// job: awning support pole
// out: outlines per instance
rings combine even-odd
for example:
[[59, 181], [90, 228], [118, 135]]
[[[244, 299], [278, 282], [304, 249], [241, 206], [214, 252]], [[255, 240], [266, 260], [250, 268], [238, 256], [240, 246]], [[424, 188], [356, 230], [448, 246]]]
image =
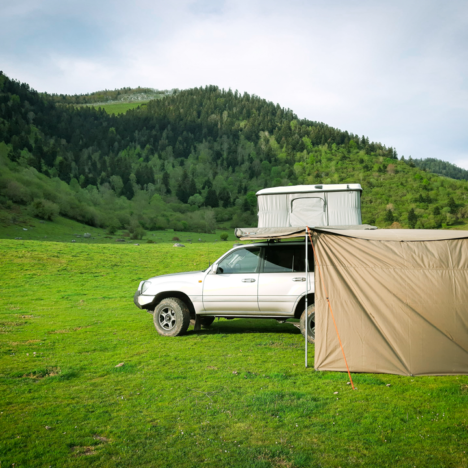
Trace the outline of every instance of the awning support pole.
[[308, 366], [308, 290], [309, 280], [308, 273], [309, 269], [308, 260], [308, 241], [307, 237], [308, 227], [307, 228], [305, 238], [305, 255], [306, 277], [306, 282], [305, 305], [305, 368], [309, 367]]
[[[318, 266], [319, 274], [324, 292], [328, 305], [329, 310], [332, 318], [339, 342], [347, 370], [351, 385], [353, 390], [355, 389], [346, 358], [343, 346], [340, 337], [337, 326], [332, 309], [331, 305], [325, 285], [321, 271], [320, 264], [318, 260], [318, 255], [314, 247], [310, 233], [310, 229], [306, 226], [306, 241], [307, 239], [307, 234], [308, 234], [312, 247], [313, 253], [315, 260], [315, 264]], [[307, 256], [306, 261], [307, 263]], [[307, 343], [306, 348], [307, 350]], [[307, 338], [307, 332], [306, 335]]]

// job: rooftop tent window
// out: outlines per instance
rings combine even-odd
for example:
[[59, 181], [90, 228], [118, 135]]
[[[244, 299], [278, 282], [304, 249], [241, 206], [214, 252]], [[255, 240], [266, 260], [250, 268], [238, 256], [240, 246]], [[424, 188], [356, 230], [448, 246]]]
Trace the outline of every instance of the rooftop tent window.
[[306, 198], [301, 198], [293, 199], [291, 203], [290, 226], [294, 227], [301, 226], [323, 226], [327, 225], [326, 220], [326, 209], [324, 197], [308, 197]]

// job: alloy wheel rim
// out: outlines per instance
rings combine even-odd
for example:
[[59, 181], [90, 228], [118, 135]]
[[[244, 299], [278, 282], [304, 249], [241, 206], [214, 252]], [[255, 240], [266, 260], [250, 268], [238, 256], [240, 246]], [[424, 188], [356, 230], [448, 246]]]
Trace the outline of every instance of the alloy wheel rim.
[[309, 317], [309, 324], [308, 331], [310, 336], [314, 339], [315, 339], [315, 312], [313, 312]]
[[168, 331], [174, 328], [176, 324], [176, 316], [174, 310], [170, 308], [165, 308], [160, 311], [159, 316], [159, 323], [161, 327], [162, 328], [166, 331]]

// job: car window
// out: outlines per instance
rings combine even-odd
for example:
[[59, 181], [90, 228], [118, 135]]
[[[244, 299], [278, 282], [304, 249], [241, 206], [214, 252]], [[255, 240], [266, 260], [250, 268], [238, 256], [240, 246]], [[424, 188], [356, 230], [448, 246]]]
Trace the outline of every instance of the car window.
[[218, 265], [218, 274], [254, 273], [258, 272], [260, 248], [254, 248], [250, 249], [239, 249], [224, 258]]
[[[283, 245], [285, 246], [270, 246], [265, 249], [265, 255], [263, 267], [263, 273], [297, 272], [305, 272], [305, 246], [298, 245], [292, 246]], [[314, 266], [312, 249], [308, 248], [309, 267], [309, 271], [313, 271]]]

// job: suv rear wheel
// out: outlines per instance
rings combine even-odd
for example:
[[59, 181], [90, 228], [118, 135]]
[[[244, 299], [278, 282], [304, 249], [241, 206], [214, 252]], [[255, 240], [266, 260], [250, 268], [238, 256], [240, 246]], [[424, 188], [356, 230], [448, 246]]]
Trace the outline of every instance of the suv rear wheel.
[[[307, 334], [308, 342], [315, 343], [315, 304], [313, 304], [308, 306], [307, 314], [308, 318], [307, 321], [308, 325]], [[305, 309], [301, 316], [300, 321], [300, 330], [305, 338], [305, 321], [306, 313]]]
[[158, 333], [163, 336], [179, 336], [184, 334], [188, 329], [190, 322], [190, 312], [186, 304], [180, 299], [172, 297], [164, 299], [156, 306], [153, 316], [154, 325]]

